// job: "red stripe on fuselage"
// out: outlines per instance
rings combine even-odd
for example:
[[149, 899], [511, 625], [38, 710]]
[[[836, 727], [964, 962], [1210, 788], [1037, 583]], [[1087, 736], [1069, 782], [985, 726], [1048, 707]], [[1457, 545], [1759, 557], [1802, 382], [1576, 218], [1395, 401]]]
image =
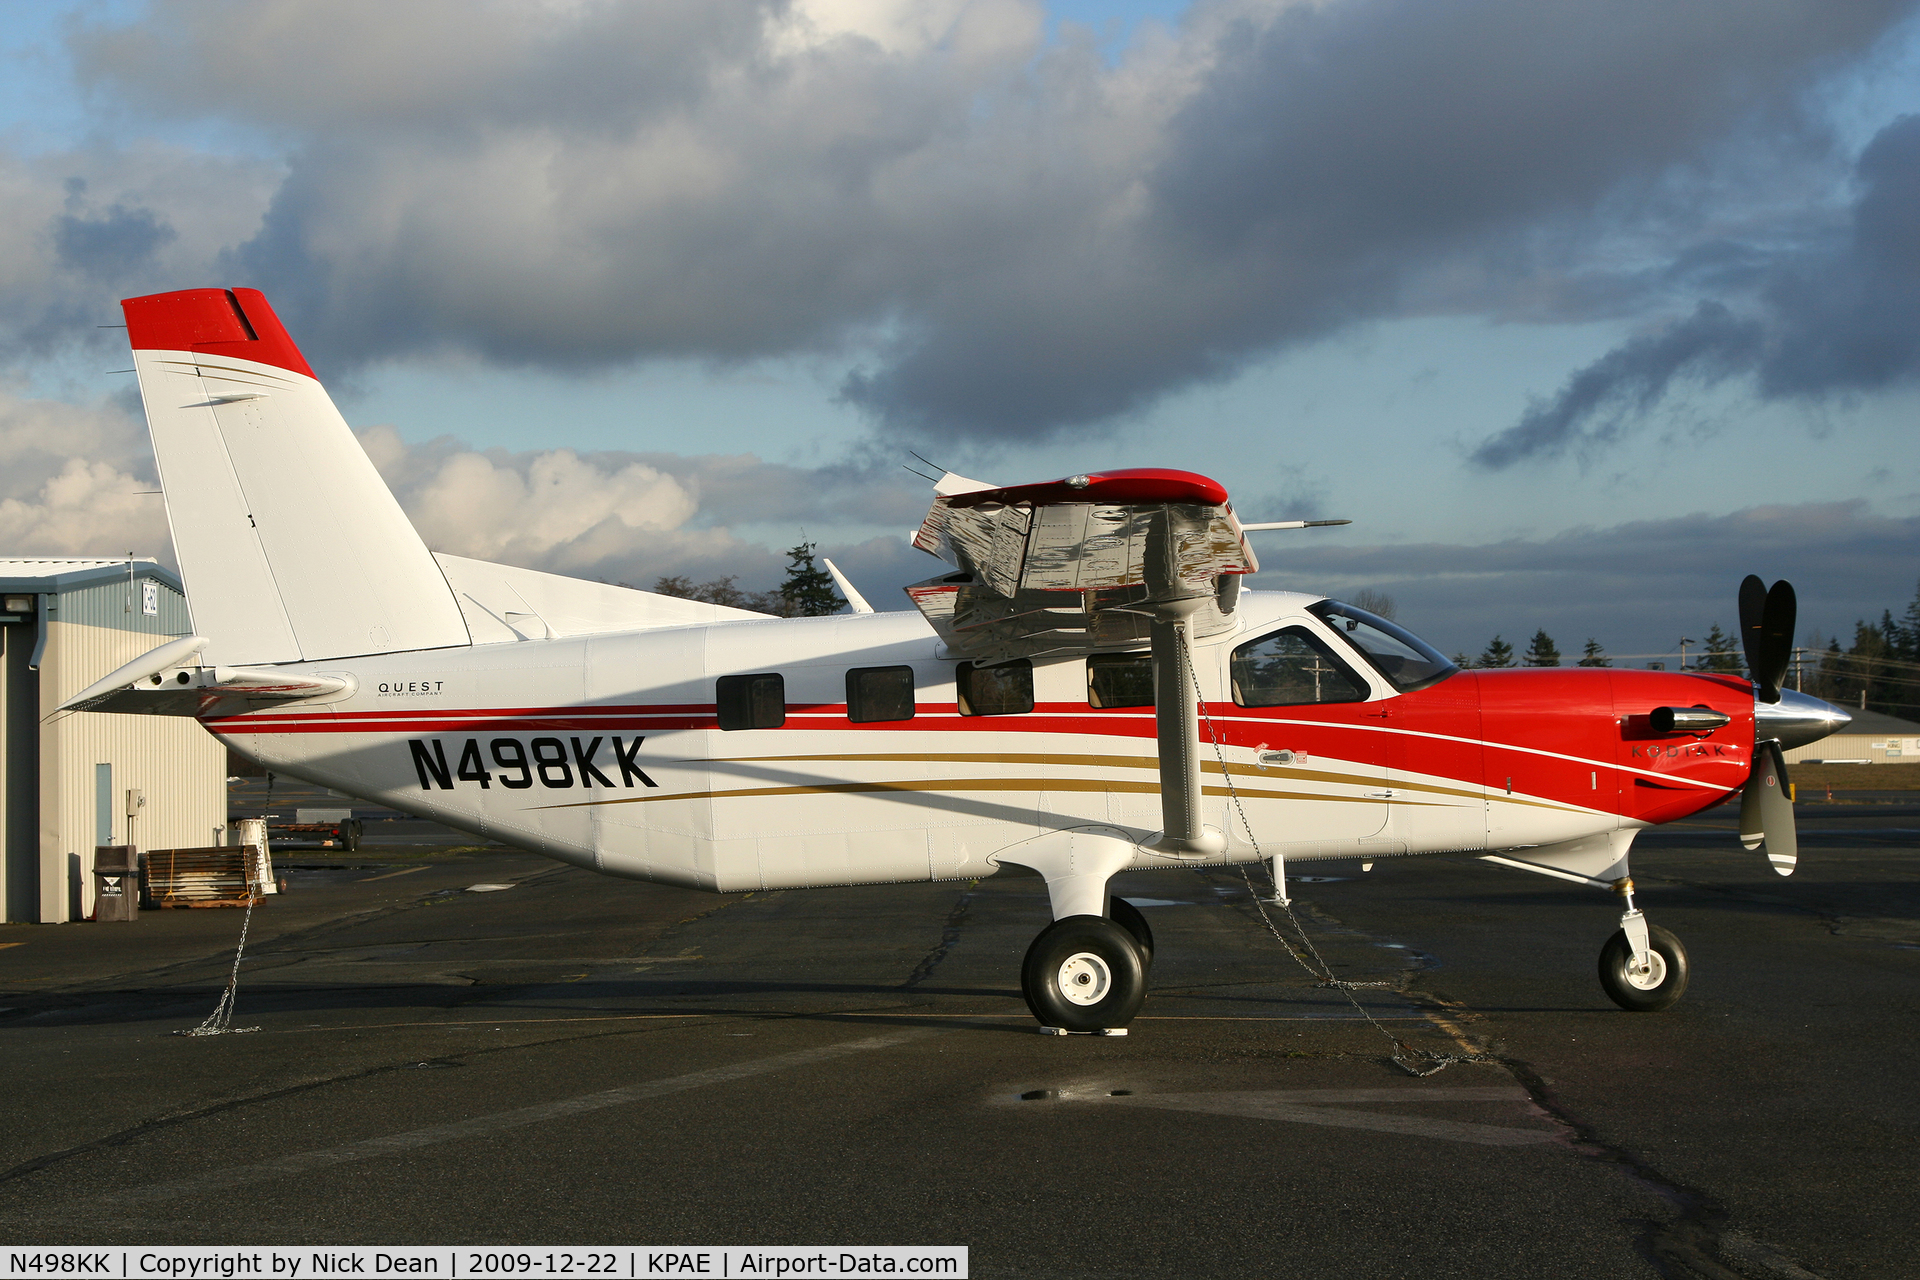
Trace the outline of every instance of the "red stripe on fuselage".
[[[1752, 696], [1742, 681], [1677, 674], [1586, 669], [1462, 673], [1430, 689], [1375, 702], [1261, 709], [1210, 703], [1205, 711], [1224, 746], [1294, 751], [1309, 768], [1314, 756], [1379, 768], [1383, 776], [1414, 774], [1606, 811], [1649, 822], [1669, 821], [1720, 802], [1742, 785], [1751, 766]], [[712, 703], [567, 707], [441, 708], [354, 712], [262, 712], [206, 722], [210, 731], [227, 736], [339, 733], [430, 735], [623, 732], [642, 734], [718, 729]], [[921, 703], [913, 720], [851, 724], [843, 704], [790, 705], [785, 729], [845, 732], [976, 732], [1154, 738], [1155, 720], [1149, 707], [1101, 711], [1075, 702], [1041, 704], [1019, 716], [960, 716], [954, 703]], [[1733, 723], [1711, 735], [1650, 737], [1638, 727], [1653, 706], [1701, 703], [1730, 713]]]

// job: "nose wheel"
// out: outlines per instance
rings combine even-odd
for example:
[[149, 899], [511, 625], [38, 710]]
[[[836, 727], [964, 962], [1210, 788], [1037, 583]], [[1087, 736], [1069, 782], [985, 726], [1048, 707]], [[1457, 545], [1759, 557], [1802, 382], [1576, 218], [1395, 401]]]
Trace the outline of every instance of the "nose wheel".
[[1624, 929], [1616, 931], [1603, 947], [1599, 960], [1599, 978], [1606, 993], [1618, 1006], [1629, 1011], [1648, 1012], [1664, 1010], [1678, 1001], [1686, 989], [1689, 975], [1686, 951], [1678, 939], [1666, 929], [1649, 925], [1646, 950], [1641, 960], [1636, 964], [1633, 945]]
[[1117, 921], [1090, 914], [1059, 919], [1042, 932], [1029, 948], [1022, 969], [1022, 990], [1031, 1011], [1043, 1027], [1078, 1033], [1096, 1033], [1124, 1028], [1140, 1009], [1146, 990], [1147, 957], [1134, 934]]

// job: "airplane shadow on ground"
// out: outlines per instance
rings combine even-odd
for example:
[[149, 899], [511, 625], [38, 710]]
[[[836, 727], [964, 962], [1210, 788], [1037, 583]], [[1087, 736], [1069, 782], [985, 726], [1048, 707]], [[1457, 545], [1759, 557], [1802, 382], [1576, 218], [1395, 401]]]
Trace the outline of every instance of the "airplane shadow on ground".
[[[360, 1010], [461, 1011], [502, 1014], [517, 1012], [561, 1019], [590, 1013], [608, 1016], [699, 1014], [792, 1017], [834, 1016], [854, 1011], [793, 1009], [738, 1003], [740, 996], [890, 997], [890, 1007], [922, 1003], [934, 995], [1021, 1001], [1017, 987], [987, 988], [778, 981], [704, 981], [684, 979], [653, 983], [612, 980], [570, 982], [559, 980], [506, 984], [386, 983], [381, 984], [248, 982], [242, 977], [235, 1018]], [[198, 1018], [195, 1009], [212, 1010], [225, 984], [212, 982], [153, 990], [126, 990], [71, 996], [28, 995], [11, 998], [17, 1012], [0, 1020], [0, 1035], [13, 1028], [104, 1025]]]

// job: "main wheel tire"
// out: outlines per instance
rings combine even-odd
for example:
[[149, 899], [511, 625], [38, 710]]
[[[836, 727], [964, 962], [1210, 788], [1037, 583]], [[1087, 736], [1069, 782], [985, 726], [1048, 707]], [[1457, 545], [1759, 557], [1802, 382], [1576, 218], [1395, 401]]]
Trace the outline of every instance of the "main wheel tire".
[[1662, 1011], [1679, 1001], [1690, 979], [1686, 949], [1672, 933], [1657, 926], [1649, 926], [1649, 962], [1645, 972], [1635, 973], [1632, 967], [1632, 947], [1624, 931], [1617, 931], [1609, 938], [1600, 955], [1598, 968], [1600, 981], [1609, 998], [1624, 1010], [1639, 1012]]
[[1152, 932], [1140, 910], [1124, 899], [1116, 896], [1109, 900], [1109, 919], [1124, 929], [1131, 935], [1142, 954], [1143, 964], [1150, 970], [1154, 957], [1155, 947]]
[[1122, 926], [1101, 916], [1082, 915], [1058, 919], [1037, 937], [1027, 952], [1022, 971], [1022, 989], [1031, 1012], [1044, 1025], [1078, 1033], [1125, 1026], [1140, 1010], [1146, 988], [1144, 957], [1132, 934]]

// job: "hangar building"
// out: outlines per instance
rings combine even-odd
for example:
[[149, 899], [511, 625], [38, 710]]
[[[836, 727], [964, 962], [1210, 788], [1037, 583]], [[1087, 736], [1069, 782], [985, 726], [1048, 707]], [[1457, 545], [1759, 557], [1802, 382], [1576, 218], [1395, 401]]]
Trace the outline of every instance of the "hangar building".
[[1787, 763], [1848, 760], [1871, 763], [1920, 763], [1920, 725], [1872, 710], [1845, 708], [1853, 720], [1838, 733], [1786, 753]]
[[142, 849], [200, 847], [224, 843], [226, 817], [224, 748], [189, 717], [52, 712], [61, 702], [125, 663], [169, 640], [192, 632], [181, 580], [151, 559], [0, 558], [0, 832], [4, 832], [4, 921], [55, 922], [88, 918], [93, 908], [92, 855], [96, 845], [132, 844]]

